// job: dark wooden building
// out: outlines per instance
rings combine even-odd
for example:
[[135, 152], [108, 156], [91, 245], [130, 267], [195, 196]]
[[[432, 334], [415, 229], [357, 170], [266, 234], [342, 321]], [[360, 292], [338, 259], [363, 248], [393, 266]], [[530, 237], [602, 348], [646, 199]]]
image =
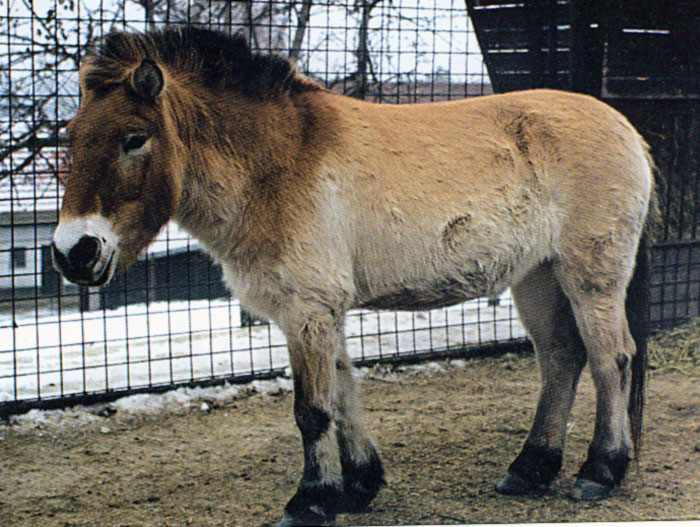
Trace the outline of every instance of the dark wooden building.
[[658, 168], [657, 185], [662, 216], [653, 253], [654, 276], [652, 284], [652, 322], [657, 327], [670, 326], [700, 314], [700, 133], [700, 2], [692, 0], [465, 0], [494, 90], [499, 92], [546, 87], [586, 93], [601, 98], [624, 113], [648, 141]]
[[493, 86], [497, 92], [546, 87], [582, 92], [605, 98], [642, 99], [683, 99], [700, 97], [700, 6], [696, 0], [467, 0], [467, 5]]

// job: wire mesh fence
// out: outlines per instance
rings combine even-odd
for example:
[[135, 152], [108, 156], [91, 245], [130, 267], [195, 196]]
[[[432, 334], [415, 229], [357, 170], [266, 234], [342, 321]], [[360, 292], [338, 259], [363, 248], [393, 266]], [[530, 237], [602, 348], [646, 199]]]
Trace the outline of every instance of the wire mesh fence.
[[[171, 222], [133, 268], [102, 290], [78, 288], [62, 280], [52, 268], [49, 247], [56, 223], [65, 178], [70, 170], [70, 152], [63, 129], [79, 105], [78, 67], [83, 53], [110, 30], [144, 30], [191, 24], [245, 35], [253, 49], [263, 53], [279, 53], [291, 58], [300, 70], [334, 91], [367, 100], [395, 103], [452, 99], [492, 92], [463, 2], [457, 1], [247, 1], [241, 2], [152, 0], [103, 2], [10, 0], [0, 15], [0, 165], [0, 404], [5, 413], [36, 405], [56, 404], [190, 383], [248, 379], [276, 374], [288, 367], [284, 337], [274, 325], [249, 319], [223, 285], [220, 271], [204, 254], [199, 244]], [[355, 361], [368, 362], [517, 340], [524, 337], [508, 294], [497, 301], [480, 300], [428, 313], [353, 312], [347, 319], [348, 352]]]
[[[494, 84], [508, 79], [510, 89], [530, 87], [534, 79], [565, 82], [565, 89], [574, 89], [576, 79], [603, 74], [586, 70], [602, 52], [593, 55], [574, 50], [577, 42], [589, 45], [600, 24], [582, 24], [574, 18], [583, 3], [556, 0], [556, 23], [540, 24], [529, 14], [529, 2], [438, 0], [120, 0], [93, 2], [82, 0], [6, 0], [0, 3], [0, 415], [35, 406], [56, 406], [146, 390], [153, 391], [184, 384], [241, 381], [280, 374], [288, 367], [284, 337], [274, 325], [251, 319], [225, 289], [220, 270], [205, 254], [199, 243], [170, 222], [135, 266], [102, 289], [78, 288], [62, 280], [51, 265], [50, 244], [57, 223], [64, 182], [70, 171], [70, 148], [63, 130], [79, 106], [78, 68], [85, 51], [111, 30], [139, 31], [191, 24], [244, 35], [255, 52], [283, 54], [295, 62], [299, 70], [335, 92], [375, 102], [399, 103], [446, 100], [490, 94]], [[696, 238], [698, 219], [697, 108], [680, 99], [638, 101], [619, 97], [613, 102], [647, 136], [660, 169], [659, 194], [662, 207], [662, 232], [653, 252], [651, 323], [657, 328], [673, 326], [700, 314], [700, 243]], [[401, 360], [497, 346], [521, 346], [525, 339], [508, 292], [497, 300], [482, 299], [426, 313], [352, 312], [347, 320], [348, 352], [357, 363]], [[467, 7], [481, 31], [478, 35], [469, 20]], [[605, 85], [604, 78], [584, 85]]]

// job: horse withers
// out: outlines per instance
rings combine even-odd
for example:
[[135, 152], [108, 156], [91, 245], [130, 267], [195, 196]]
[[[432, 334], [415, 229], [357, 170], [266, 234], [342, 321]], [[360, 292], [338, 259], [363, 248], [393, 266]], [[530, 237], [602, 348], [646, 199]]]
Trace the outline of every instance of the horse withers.
[[588, 361], [597, 393], [595, 434], [570, 496], [584, 500], [604, 499], [624, 479], [633, 449], [639, 452], [643, 403], [648, 271], [645, 231], [653, 201], [652, 163], [645, 142], [621, 114], [591, 97], [555, 91], [528, 91], [449, 102], [400, 105], [371, 104], [334, 94], [301, 75], [283, 58], [253, 54], [242, 38], [192, 28], [142, 34], [110, 33], [80, 66], [81, 107], [68, 127], [74, 158], [52, 247], [57, 268], [78, 285], [102, 285], [131, 264], [171, 218], [197, 238], [222, 267], [226, 281], [246, 308], [276, 322], [286, 335], [295, 389], [294, 413], [304, 445], [304, 469], [298, 489], [287, 505], [280, 526], [330, 524], [338, 513], [365, 509], [386, 481], [375, 444], [362, 424], [343, 332], [345, 314], [352, 308], [424, 310], [497, 294], [510, 286], [521, 320], [535, 345], [543, 382], [533, 425], [525, 444], [495, 489], [504, 494], [528, 494], [544, 490], [560, 471], [567, 424], [581, 370]]

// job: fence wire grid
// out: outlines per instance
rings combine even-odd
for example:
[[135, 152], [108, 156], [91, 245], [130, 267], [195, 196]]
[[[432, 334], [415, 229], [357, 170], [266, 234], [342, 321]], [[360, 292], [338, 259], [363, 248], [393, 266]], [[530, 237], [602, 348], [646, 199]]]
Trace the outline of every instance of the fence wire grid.
[[[171, 222], [135, 266], [103, 290], [78, 288], [64, 281], [53, 271], [49, 250], [66, 177], [70, 170], [70, 151], [62, 130], [79, 106], [78, 66], [86, 50], [112, 29], [142, 31], [187, 23], [245, 35], [254, 51], [289, 56], [301, 71], [337, 92], [369, 100], [393, 103], [452, 99], [491, 93], [491, 87], [463, 1], [261, 1], [229, 2], [213, 1], [129, 0], [110, 2], [9, 0], [0, 14], [0, 289], [0, 407], [6, 412], [33, 406], [189, 384], [264, 377], [284, 371], [288, 364], [283, 334], [274, 325], [249, 319], [223, 285], [220, 272], [203, 253], [198, 244]], [[347, 319], [348, 352], [359, 363], [506, 342], [524, 337], [507, 294], [498, 301], [478, 300], [447, 309], [422, 313], [352, 312]]]
[[[254, 51], [288, 56], [302, 72], [338, 93], [375, 102], [402, 103], [456, 99], [491, 94], [495, 85], [500, 91], [543, 86], [581, 91], [599, 96], [623, 112], [649, 141], [659, 170], [658, 191], [662, 212], [662, 231], [652, 251], [651, 323], [658, 330], [700, 315], [700, 243], [696, 234], [700, 216], [698, 147], [700, 83], [691, 82], [700, 54], [691, 53], [694, 32], [685, 33], [686, 11], [640, 12], [635, 2], [463, 0], [112, 0], [0, 0], [0, 416], [36, 407], [61, 406], [182, 385], [243, 381], [282, 374], [288, 366], [284, 337], [276, 326], [250, 318], [228, 293], [216, 268], [196, 241], [170, 222], [135, 266], [100, 290], [78, 288], [62, 280], [51, 265], [50, 245], [57, 222], [64, 182], [70, 171], [70, 149], [63, 130], [79, 106], [78, 67], [85, 52], [111, 30], [143, 31], [171, 26], [196, 25], [244, 35]], [[354, 311], [346, 319], [347, 351], [357, 364], [441, 356], [477, 350], [524, 346], [525, 336], [507, 291], [500, 299], [481, 299], [444, 309], [421, 313]], [[646, 57], [676, 49], [686, 50], [678, 60], [650, 61]]]

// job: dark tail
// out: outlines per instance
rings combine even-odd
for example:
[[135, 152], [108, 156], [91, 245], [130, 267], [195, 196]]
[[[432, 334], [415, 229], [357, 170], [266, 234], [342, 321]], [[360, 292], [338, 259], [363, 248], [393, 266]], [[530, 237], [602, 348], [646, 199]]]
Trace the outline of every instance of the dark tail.
[[[651, 276], [650, 245], [658, 228], [660, 216], [657, 197], [652, 176], [652, 187], [646, 221], [640, 240], [636, 257], [635, 269], [627, 290], [626, 305], [626, 315], [630, 331], [636, 347], [636, 351], [631, 364], [632, 375], [628, 413], [630, 419], [631, 433], [634, 446], [634, 457], [638, 468], [642, 448], [643, 426], [643, 416], [645, 401], [645, 388], [648, 362], [647, 341], [650, 334], [650, 280]], [[649, 146], [644, 142], [645, 155], [649, 170], [653, 175], [656, 171], [656, 166], [651, 156]]]
[[646, 374], [648, 358], [647, 353], [647, 339], [649, 335], [650, 269], [648, 232], [644, 232], [640, 241], [636, 259], [635, 269], [627, 291], [626, 306], [626, 314], [629, 326], [636, 348], [636, 352], [632, 360], [631, 368], [632, 372], [630, 396], [628, 410], [630, 421], [632, 438], [634, 445], [634, 459], [639, 462], [642, 445], [642, 431]]

